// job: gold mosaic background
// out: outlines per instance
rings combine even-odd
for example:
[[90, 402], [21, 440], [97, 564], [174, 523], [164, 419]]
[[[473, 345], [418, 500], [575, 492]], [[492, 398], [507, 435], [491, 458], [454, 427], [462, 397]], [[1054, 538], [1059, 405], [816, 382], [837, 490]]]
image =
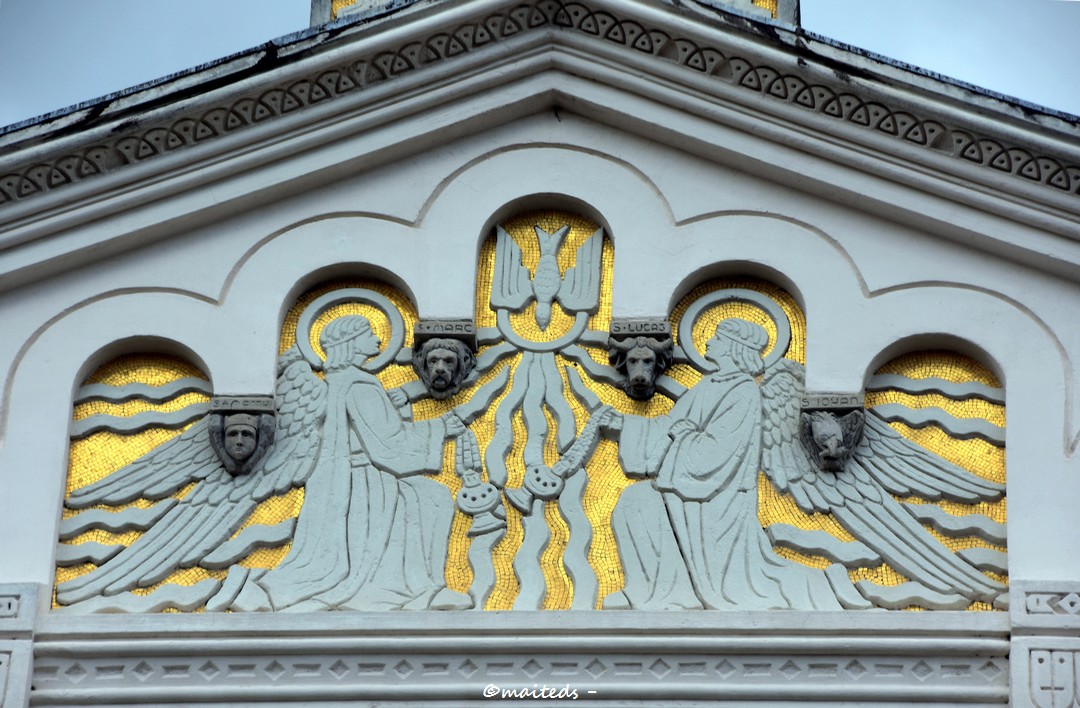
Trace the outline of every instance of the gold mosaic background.
[[[956, 440], [935, 424], [916, 429], [902, 423], [889, 423], [899, 434], [951, 462], [992, 481], [1005, 483], [1005, 449], [980, 439]], [[991, 372], [971, 358], [951, 351], [925, 351], [900, 356], [881, 367], [876, 373], [896, 374], [916, 379], [935, 377], [959, 383], [977, 382], [996, 387], [1001, 385]], [[959, 418], [983, 418], [996, 425], [1005, 427], [1005, 407], [974, 398], [956, 401], [937, 394], [912, 395], [893, 390], [866, 393], [866, 408], [887, 403], [897, 403], [913, 408], [938, 407]], [[791, 524], [800, 528], [825, 530], [845, 541], [854, 539], [829, 515], [806, 516], [799, 511], [788, 495], [779, 495], [763, 477], [759, 482], [760, 514], [763, 525], [781, 522]], [[901, 502], [932, 503], [952, 515], [984, 514], [998, 523], [1006, 523], [1007, 500], [974, 504], [964, 504], [947, 501], [929, 502], [917, 497], [896, 497]], [[898, 585], [910, 579], [886, 565], [874, 568], [856, 569], [848, 572], [853, 581], [865, 579], [884, 585]], [[928, 532], [953, 551], [977, 547], [1006, 551], [1005, 547], [991, 544], [976, 536], [949, 537], [926, 525]], [[775, 548], [776, 554], [823, 569], [831, 562], [821, 556], [806, 556], [785, 548]], [[989, 603], [972, 603], [970, 610], [991, 610]], [[990, 577], [1007, 584], [1007, 576], [988, 571]]]
[[[154, 426], [138, 433], [125, 435], [104, 431], [70, 442], [67, 493], [97, 481], [137, 459], [158, 446], [180, 434], [190, 426], [173, 430]], [[182, 359], [161, 355], [127, 355], [112, 360], [93, 373], [84, 383], [117, 386], [138, 382], [158, 386], [186, 377], [207, 378], [204, 373]], [[169, 412], [181, 409], [193, 403], [208, 403], [209, 396], [199, 393], [186, 393], [157, 404], [138, 400], [116, 403], [93, 401], [73, 406], [72, 419], [78, 421], [98, 413], [126, 417], [147, 411]], [[119, 544], [130, 545], [142, 534], [137, 531], [114, 533], [98, 529], [86, 532], [68, 541], [72, 545], [93, 541], [107, 545]], [[175, 574], [164, 581], [189, 585], [209, 577], [223, 577], [223, 571], [213, 575], [201, 568]], [[56, 569], [56, 583], [76, 578], [93, 570], [97, 566], [89, 563]], [[130, 507], [146, 508], [156, 503], [146, 500], [136, 500], [127, 504], [114, 507], [102, 505], [94, 508], [115, 512]], [[178, 499], [189, 493], [194, 485], [189, 485], [173, 496]], [[71, 518], [76, 512], [64, 509], [62, 518]], [[159, 584], [136, 592], [146, 594], [157, 588]]]
[[[523, 264], [533, 272], [540, 258], [539, 245], [533, 228], [536, 224], [551, 234], [566, 224], [571, 227], [556, 257], [561, 272], [575, 264], [577, 249], [600, 228], [598, 224], [579, 215], [558, 211], [543, 211], [521, 214], [501, 224], [521, 249]], [[543, 505], [551, 537], [541, 557], [541, 565], [548, 590], [543, 609], [568, 609], [573, 597], [573, 586], [561, 560], [569, 538], [569, 530], [554, 500]], [[507, 504], [507, 533], [494, 549], [493, 558], [496, 571], [496, 586], [484, 608], [493, 610], [511, 609], [520, 589], [512, 564], [524, 538], [521, 513]], [[518, 335], [531, 341], [552, 341], [568, 333], [576, 318], [553, 302], [551, 322], [546, 330], [541, 330], [535, 320], [536, 303], [532, 302], [523, 312], [510, 314], [511, 325]], [[478, 266], [476, 323], [478, 327], [495, 327], [497, 314], [489, 307], [495, 265], [495, 237], [493, 232], [482, 246]], [[588, 328], [606, 333], [611, 327], [611, 275], [613, 271], [614, 251], [610, 239], [605, 236], [602, 254], [600, 305], [596, 314], [589, 317]], [[525, 427], [519, 411], [514, 418], [514, 444], [507, 459], [508, 487], [517, 487], [522, 484], [525, 470], [522, 455], [526, 439]], [[609, 469], [610, 460], [603, 460], [599, 448], [586, 469], [590, 480], [585, 493], [584, 510], [596, 529], [596, 520], [590, 510], [590, 495], [601, 469]], [[484, 449], [494, 434], [496, 404], [472, 426]], [[594, 567], [618, 562], [613, 543], [609, 548], [602, 547], [595, 535], [590, 558]], [[558, 460], [554, 421], [546, 411], [549, 432], [544, 451], [545, 464], [552, 465]], [[588, 420], [588, 414], [572, 395], [568, 401], [581, 429]], [[589, 353], [595, 360], [607, 363], [606, 349], [590, 349]], [[568, 390], [564, 369], [560, 365], [564, 388]], [[516, 356], [511, 366], [515, 368], [519, 360]]]
[[752, 4], [765, 9], [769, 11], [774, 19], [777, 18], [778, 10], [778, 0], [752, 0]]
[[[609, 520], [622, 491], [637, 480], [628, 479], [619, 465], [616, 444], [602, 439], [586, 467], [588, 479], [583, 498], [584, 511], [594, 530], [588, 559], [599, 580], [598, 607], [604, 596], [623, 587], [624, 578]], [[68, 492], [100, 479], [182, 432], [154, 428], [130, 436], [102, 432], [71, 444]], [[540, 258], [534, 224], [552, 233], [566, 223], [572, 227], [557, 256], [561, 271], [573, 265], [577, 249], [599, 226], [580, 216], [555, 210], [520, 215], [502, 224], [521, 248], [524, 264], [532, 271]], [[955, 440], [935, 425], [917, 430], [894, 422], [897, 432], [951, 461], [991, 480], [1005, 481], [1004, 450], [981, 440]], [[805, 364], [806, 321], [799, 304], [781, 288], [757, 279], [727, 278], [698, 285], [680, 301], [670, 316], [673, 331], [691, 303], [717, 289], [742, 288], [759, 292], [779, 303], [791, 322], [792, 338], [786, 357]], [[879, 373], [896, 373], [915, 378], [935, 376], [958, 382], [973, 381], [999, 386], [992, 374], [973, 360], [950, 352], [938, 351], [904, 355], [883, 366]], [[570, 533], [556, 502], [545, 502], [543, 514], [552, 536], [539, 561], [548, 587], [543, 609], [569, 609], [575, 591], [562, 561]], [[99, 369], [86, 382], [120, 385], [136, 381], [157, 385], [188, 376], [205, 376], [194, 367], [174, 357], [124, 356]], [[296, 323], [303, 309], [319, 296], [336, 289], [362, 287], [384, 294], [400, 311], [405, 322], [405, 346], [410, 346], [418, 312], [403, 294], [381, 283], [359, 279], [330, 282], [303, 294], [285, 316], [279, 344], [280, 353], [294, 345]], [[506, 504], [507, 530], [493, 552], [497, 584], [484, 609], [510, 610], [520, 590], [512, 564], [525, 536], [521, 514]], [[789, 496], [778, 493], [765, 476], [759, 475], [759, 517], [763, 527], [777, 522], [826, 531], [845, 541], [854, 539], [830, 515], [801, 513]], [[1005, 425], [1004, 407], [975, 399], [953, 401], [937, 394], [914, 396], [895, 391], [867, 393], [867, 407], [891, 401], [912, 407], [937, 406], [959, 417], [981, 417], [997, 425]], [[694, 326], [690, 341], [677, 343], [702, 350], [721, 319], [738, 317], [759, 323], [770, 333], [769, 352], [775, 346], [776, 326], [760, 307], [743, 302], [727, 302], [710, 307]], [[470, 517], [456, 511], [452, 527], [446, 575], [449, 588], [467, 592], [474, 576], [468, 561]], [[617, 388], [593, 382], [581, 376], [602, 401], [623, 413], [651, 417], [669, 413], [673, 402], [660, 393], [648, 401], [634, 401]], [[488, 307], [495, 265], [494, 233], [481, 246], [476, 291], [476, 326], [495, 327], [496, 314]], [[554, 303], [551, 323], [545, 332], [536, 325], [533, 305], [510, 318], [517, 335], [535, 341], [549, 341], [569, 332], [575, 318]], [[209, 398], [201, 394], [184, 394], [162, 404], [93, 402], [74, 407], [74, 420], [98, 413], [129, 416], [148, 409], [173, 410]], [[384, 346], [391, 336], [386, 315], [371, 305], [351, 303], [334, 307], [317, 320], [310, 335], [313, 348], [322, 355], [317, 336], [331, 319], [348, 314], [366, 315]], [[305, 496], [302, 488], [263, 501], [244, 524], [275, 524], [298, 515]], [[589, 328], [606, 334], [610, 327], [614, 248], [605, 235], [602, 256], [601, 300], [598, 312], [589, 317]], [[520, 412], [513, 419], [515, 441], [507, 461], [510, 487], [521, 486], [524, 473], [522, 454], [527, 436]], [[472, 396], [475, 387], [445, 401], [425, 400], [413, 405], [414, 418], [421, 421], [443, 415]], [[1001, 523], [1006, 520], [1006, 501], [968, 506], [944, 501], [938, 505], [951, 514], [982, 513]], [[470, 425], [485, 450], [495, 432], [495, 412], [511, 387], [507, 386], [487, 412]], [[166, 582], [190, 585], [210, 577], [223, 579], [225, 572], [193, 568], [178, 571], [160, 584], [135, 592], [147, 594]], [[907, 579], [884, 565], [850, 571], [851, 580], [867, 579], [885, 585], [896, 585]], [[273, 568], [287, 555], [289, 544], [254, 552], [240, 564], [248, 567]], [[377, 375], [387, 390], [417, 379], [411, 366], [392, 364]], [[445, 447], [443, 472], [435, 478], [456, 495], [462, 484], [454, 469], [454, 451], [452, 442]], [[114, 534], [93, 530], [70, 542], [132, 543], [140, 532]], [[674, 365], [667, 374], [688, 388], [698, 382], [702, 375], [687, 364]], [[949, 548], [994, 547], [975, 537], [949, 538], [927, 529]], [[557, 462], [556, 422], [546, 413], [549, 430], [543, 455], [548, 466]], [[778, 555], [815, 567], [826, 567], [828, 560], [777, 548]], [[507, 358], [480, 379], [485, 384], [507, 367], [513, 372], [521, 362], [521, 354]], [[95, 566], [87, 564], [57, 570], [57, 583], [89, 572]], [[572, 395], [566, 396], [581, 429], [589, 417]], [[607, 365], [606, 347], [584, 347], [596, 362]], [[568, 391], [565, 368], [576, 364], [557, 354], [564, 387]], [[138, 500], [126, 506], [148, 507], [153, 502]], [[977, 602], [970, 609], [986, 610], [990, 607]], [[176, 493], [180, 499], [193, 485]]]

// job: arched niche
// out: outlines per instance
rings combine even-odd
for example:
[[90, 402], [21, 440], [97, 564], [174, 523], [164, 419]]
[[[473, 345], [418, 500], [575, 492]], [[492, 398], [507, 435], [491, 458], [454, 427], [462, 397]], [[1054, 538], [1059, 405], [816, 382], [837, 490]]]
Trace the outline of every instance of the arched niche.
[[[65, 500], [74, 491], [99, 481], [177, 437], [208, 412], [213, 389], [204, 365], [197, 356], [178, 343], [161, 339], [139, 338], [111, 344], [89, 359], [73, 392]], [[88, 525], [80, 531], [67, 523], [79, 513], [66, 507], [62, 513], [55, 580], [57, 584], [86, 575], [139, 537], [140, 531], [109, 528], [107, 524]], [[150, 508], [155, 504], [143, 498], [121, 504], [101, 507], [102, 511], [113, 513], [132, 508]], [[171, 578], [170, 582], [196, 582], [204, 577], [188, 573], [182, 577]]]
[[[611, 283], [614, 260], [614, 247], [610, 233], [601, 216], [582, 202], [558, 195], [535, 195], [508, 204], [492, 216], [478, 252], [475, 319], [478, 327], [499, 327], [507, 337], [541, 341], [556, 341], [587, 325], [590, 329], [605, 331], [610, 327], [611, 307]], [[579, 278], [582, 291], [590, 291], [585, 304], [575, 303], [567, 292], [572, 278]], [[505, 296], [518, 300], [513, 306], [506, 305]], [[546, 280], [550, 293], [538, 284]]]
[[[923, 335], [905, 339], [887, 348], [877, 357], [866, 381], [865, 405], [867, 416], [877, 416], [905, 439], [976, 476], [1004, 487], [1006, 480], [1006, 392], [996, 364], [975, 345], [951, 336]], [[927, 499], [899, 494], [893, 495], [919, 519], [934, 536], [956, 554], [999, 582], [1007, 583], [1006, 535], [1007, 503], [1003, 493], [997, 498], [978, 500]], [[970, 609], [992, 609], [985, 603], [974, 603]]]

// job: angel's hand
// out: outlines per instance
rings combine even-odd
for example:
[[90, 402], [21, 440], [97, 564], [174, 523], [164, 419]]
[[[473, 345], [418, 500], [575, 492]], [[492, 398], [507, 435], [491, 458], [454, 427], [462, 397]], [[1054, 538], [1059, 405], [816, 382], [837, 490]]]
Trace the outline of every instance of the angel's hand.
[[462, 435], [467, 429], [463, 421], [455, 413], [451, 412], [444, 417], [447, 438], [454, 438]]
[[623, 430], [624, 416], [620, 413], [610, 408], [601, 414], [599, 421], [601, 429], [607, 432], [614, 433], [619, 433]]
[[673, 423], [669, 430], [668, 434], [673, 440], [685, 434], [698, 431], [697, 425], [688, 420], [682, 419]]
[[471, 486], [469, 482], [470, 475], [475, 475], [478, 481], [479, 473], [482, 468], [481, 458], [478, 441], [474, 433], [467, 430], [456, 440], [455, 453], [455, 463], [458, 474], [465, 480], [467, 485]]
[[409, 400], [407, 394], [400, 388], [394, 388], [387, 391], [388, 396], [395, 407], [402, 408], [408, 404]]

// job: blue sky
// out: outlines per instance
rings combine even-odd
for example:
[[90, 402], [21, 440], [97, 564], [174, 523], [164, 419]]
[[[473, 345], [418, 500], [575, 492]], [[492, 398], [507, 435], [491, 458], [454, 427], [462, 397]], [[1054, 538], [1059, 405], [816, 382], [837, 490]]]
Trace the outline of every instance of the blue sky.
[[[311, 0], [0, 0], [0, 127], [191, 67], [307, 27]], [[1080, 0], [802, 0], [803, 26], [810, 31], [1019, 98], [1080, 115], [1080, 85], [1075, 54], [1080, 34]]]

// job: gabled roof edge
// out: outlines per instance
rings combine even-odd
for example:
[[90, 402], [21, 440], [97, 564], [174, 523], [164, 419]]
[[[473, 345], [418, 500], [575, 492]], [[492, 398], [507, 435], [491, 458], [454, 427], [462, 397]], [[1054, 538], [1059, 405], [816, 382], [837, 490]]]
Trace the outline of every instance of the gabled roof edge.
[[[1070, 116], [1044, 111], [1033, 117], [1028, 105], [1010, 104], [997, 97], [971, 108], [966, 86], [923, 75], [913, 77], [910, 69], [817, 37], [704, 5], [672, 0], [589, 0], [582, 2], [559, 0], [482, 0], [463, 3], [452, 0], [419, 0], [398, 11], [342, 19], [181, 74], [81, 110], [87, 112], [18, 140], [18, 131], [8, 132], [9, 155], [0, 159], [0, 207], [224, 135], [369, 86], [474, 52], [525, 32], [553, 29], [578, 33], [644, 53], [726, 83], [942, 154], [1073, 195], [1080, 194], [1080, 130]], [[943, 110], [933, 116], [919, 115], [918, 109], [937, 102]]]

